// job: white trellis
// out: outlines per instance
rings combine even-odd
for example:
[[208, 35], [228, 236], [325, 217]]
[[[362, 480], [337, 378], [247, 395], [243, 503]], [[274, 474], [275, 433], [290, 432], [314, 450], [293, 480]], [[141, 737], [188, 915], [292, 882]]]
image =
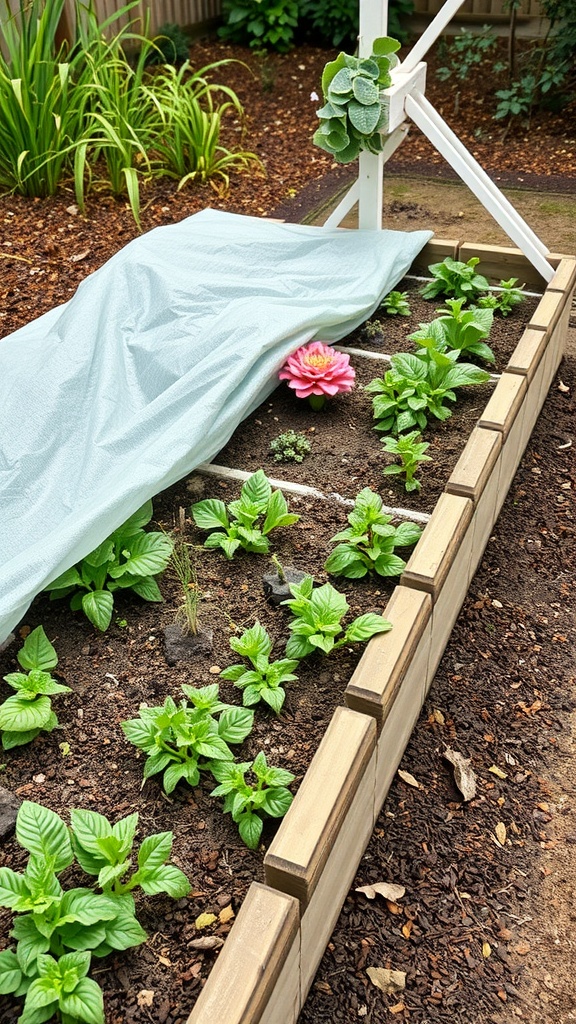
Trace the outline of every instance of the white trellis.
[[[408, 117], [423, 132], [544, 279], [548, 283], [555, 272], [546, 258], [549, 251], [445, 122], [425, 95], [426, 65], [423, 59], [430, 48], [462, 5], [465, 0], [447, 0], [401, 64], [392, 71], [392, 85], [384, 92], [389, 102], [389, 131], [382, 154], [374, 155], [364, 151], [360, 153], [358, 178], [326, 222], [326, 226], [337, 226], [357, 202], [359, 206], [359, 228], [378, 230], [382, 226], [383, 173], [384, 165], [408, 133]], [[365, 57], [371, 54], [374, 39], [387, 34], [388, 0], [360, 0], [359, 55]]]

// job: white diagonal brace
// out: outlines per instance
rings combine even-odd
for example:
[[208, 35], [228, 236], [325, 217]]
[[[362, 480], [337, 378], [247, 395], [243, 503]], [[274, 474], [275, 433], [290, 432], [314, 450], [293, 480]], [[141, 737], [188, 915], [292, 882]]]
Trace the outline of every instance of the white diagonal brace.
[[404, 72], [408, 72], [414, 69], [423, 58], [464, 2], [464, 0], [448, 0], [443, 6], [414, 45], [398, 69]]
[[545, 257], [549, 251], [493, 182], [423, 94], [416, 92], [406, 96], [405, 103], [406, 112], [463, 180], [487, 210], [526, 256], [545, 281], [550, 282], [555, 271]]

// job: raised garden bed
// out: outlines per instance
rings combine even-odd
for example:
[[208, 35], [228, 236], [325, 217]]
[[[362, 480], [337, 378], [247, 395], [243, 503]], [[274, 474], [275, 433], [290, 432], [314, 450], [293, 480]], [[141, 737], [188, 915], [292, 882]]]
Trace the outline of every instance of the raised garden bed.
[[[63, 704], [70, 755], [59, 754], [57, 733], [40, 739], [10, 763], [6, 779], [25, 797], [54, 806], [91, 806], [114, 818], [139, 809], [143, 831], [175, 829], [175, 859], [192, 879], [193, 895], [175, 904], [160, 896], [144, 911], [143, 924], [154, 937], [143, 948], [103, 962], [99, 977], [105, 988], [110, 1022], [148, 1020], [145, 1003], [137, 999], [138, 989], [164, 993], [151, 1010], [158, 1021], [184, 1021], [216, 954], [186, 946], [198, 936], [193, 921], [202, 911], [238, 910], [239, 898], [247, 893], [237, 920], [188, 1021], [295, 1021], [463, 600], [562, 354], [575, 275], [573, 260], [557, 260], [557, 275], [535, 307], [498, 383], [480, 403], [471, 388], [468, 445], [463, 437], [451, 447], [447, 484], [429, 524], [397, 588], [377, 583], [334, 581], [347, 595], [352, 611], [381, 610], [395, 628], [372, 641], [361, 660], [358, 652], [341, 651], [337, 659], [306, 667], [289, 690], [282, 721], [258, 713], [255, 729], [241, 755], [250, 758], [261, 748], [296, 773], [300, 786], [292, 809], [269, 846], [262, 870], [260, 857], [243, 847], [204, 784], [192, 791], [181, 786], [167, 801], [154, 779], [140, 792], [141, 766], [116, 724], [133, 715], [140, 700], [159, 704], [168, 691], [177, 699], [180, 683], [213, 681], [232, 628], [252, 621], [256, 614], [276, 637], [284, 611], [270, 609], [261, 591], [261, 571], [248, 556], [227, 563], [209, 551], [198, 568], [202, 587], [210, 593], [208, 615], [215, 631], [213, 654], [167, 670], [156, 608], [138, 607], [137, 626], [116, 623], [109, 634], [93, 639], [85, 622], [72, 621], [65, 605], [50, 606], [52, 640], [69, 653], [60, 662], [74, 691]], [[326, 540], [345, 525], [346, 505], [288, 494], [292, 510], [304, 515], [296, 534], [287, 531], [273, 546], [281, 561], [294, 561], [320, 576], [326, 555]], [[349, 500], [365, 484], [375, 486], [392, 505], [413, 505], [400, 488], [387, 495], [379, 474], [382, 464], [378, 437], [367, 431], [366, 442], [376, 444], [360, 472], [357, 449], [337, 453], [344, 472], [335, 488]], [[168, 529], [178, 508], [210, 493], [231, 500], [239, 485], [196, 476], [163, 495], [154, 512]], [[514, 275], [538, 288], [523, 258], [513, 251], [484, 250], [482, 270], [498, 278]], [[474, 249], [435, 241], [422, 255], [416, 271], [449, 253], [468, 260]], [[287, 400], [278, 393], [272, 400], [273, 436], [289, 425], [299, 430], [294, 418], [273, 421]], [[264, 463], [267, 474], [294, 479], [291, 468], [262, 462], [256, 446], [250, 472]], [[91, 752], [107, 746], [107, 771], [90, 763]], [[47, 621], [45, 600], [26, 618], [30, 625]], [[231, 927], [225, 916], [209, 933], [223, 939]], [[325, 490], [319, 467], [306, 480]], [[262, 424], [262, 444], [266, 449], [270, 439], [261, 414], [253, 414]], [[346, 397], [341, 404], [356, 423], [359, 415]], [[445, 426], [446, 434], [460, 418], [461, 403]], [[429, 489], [423, 467], [423, 499]], [[315, 736], [325, 735], [315, 754]], [[10, 651], [1, 664], [11, 667]], [[506, 320], [507, 332], [518, 318]], [[345, 689], [346, 707], [338, 707]], [[12, 1007], [4, 1019], [16, 1019]]]

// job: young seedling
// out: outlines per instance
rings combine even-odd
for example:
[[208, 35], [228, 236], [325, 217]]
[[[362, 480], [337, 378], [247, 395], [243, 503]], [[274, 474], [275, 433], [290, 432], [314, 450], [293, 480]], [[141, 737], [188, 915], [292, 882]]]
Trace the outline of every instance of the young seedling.
[[328, 655], [334, 650], [353, 642], [365, 642], [375, 634], [389, 631], [393, 627], [381, 616], [374, 613], [367, 613], [358, 617], [345, 628], [342, 624], [342, 620], [350, 608], [344, 596], [328, 583], [314, 590], [312, 577], [308, 576], [300, 584], [291, 586], [292, 599], [284, 602], [292, 613], [293, 617], [289, 624], [291, 634], [286, 647], [287, 658], [301, 659], [318, 650]]
[[[124, 889], [119, 881], [131, 863], [118, 861], [130, 852], [138, 816], [131, 815], [113, 826], [100, 815], [85, 811], [72, 811], [73, 834], [54, 811], [35, 803], [24, 801], [16, 819], [16, 839], [30, 855], [24, 873], [17, 872], [8, 867], [0, 867], [0, 904], [17, 913], [10, 935], [17, 940], [16, 950], [6, 949], [0, 952], [0, 992], [25, 997], [24, 1010], [19, 1020], [31, 1023], [47, 1020], [59, 1011], [65, 1024], [104, 1024], [102, 992], [96, 982], [86, 977], [92, 955], [100, 957], [141, 944], [148, 936], [135, 917], [135, 902], [128, 890], [138, 883], [147, 894], [165, 892], [178, 898], [190, 892], [190, 885], [180, 870], [165, 862], [170, 854], [172, 833], [161, 833], [143, 840], [138, 855], [138, 868]], [[97, 894], [92, 888], [81, 887], [64, 890], [58, 876], [74, 862], [76, 851], [79, 863], [89, 874], [96, 875], [105, 891]]]
[[240, 638], [232, 637], [229, 642], [232, 649], [250, 662], [252, 668], [247, 670], [244, 664], [238, 664], [231, 666], [220, 673], [220, 678], [233, 681], [237, 687], [243, 691], [243, 705], [250, 707], [263, 700], [279, 715], [285, 699], [285, 691], [282, 684], [296, 680], [297, 676], [292, 673], [298, 664], [297, 660], [285, 659], [269, 662], [269, 656], [272, 650], [272, 641], [268, 633], [257, 621], [253, 627], [245, 631]]
[[477, 304], [482, 308], [493, 310], [505, 317], [518, 305], [523, 302], [525, 297], [522, 290], [523, 286], [515, 287], [518, 279], [512, 278], [508, 280], [501, 280], [499, 283], [499, 290], [495, 291], [491, 290], [488, 294], [480, 297]]
[[357, 495], [354, 507], [348, 516], [349, 527], [331, 538], [331, 542], [339, 542], [327, 560], [324, 567], [331, 574], [353, 579], [361, 578], [372, 572], [382, 576], [396, 576], [401, 574], [407, 563], [393, 552], [398, 547], [407, 547], [416, 543], [422, 533], [420, 527], [406, 521], [397, 527], [392, 526], [392, 517], [382, 511], [382, 498], [369, 488], [365, 488]]
[[305, 434], [291, 430], [281, 434], [270, 442], [270, 449], [276, 462], [289, 462], [302, 463], [307, 454], [311, 453], [311, 445]]
[[201, 529], [212, 531], [203, 545], [207, 548], [221, 548], [228, 559], [232, 559], [239, 547], [249, 552], [265, 553], [269, 551], [268, 535], [272, 529], [290, 525], [298, 521], [300, 517], [287, 511], [287, 504], [281, 490], [274, 491], [261, 468], [247, 480], [241, 490], [240, 499], [225, 505], [220, 499], [209, 499], [195, 503], [191, 510], [195, 524]]
[[474, 301], [483, 293], [489, 290], [489, 282], [484, 276], [477, 273], [475, 268], [480, 261], [478, 257], [473, 257], [466, 262], [459, 261], [447, 256], [442, 262], [429, 266], [429, 271], [433, 279], [421, 291], [421, 295], [426, 299], [435, 298], [439, 295], [445, 295], [470, 301]]
[[105, 631], [110, 624], [114, 605], [114, 592], [119, 589], [129, 589], [148, 602], [159, 602], [163, 600], [155, 577], [167, 567], [172, 551], [172, 541], [162, 532], [145, 532], [143, 528], [151, 519], [153, 511], [152, 501], [148, 501], [121, 526], [78, 564], [64, 572], [46, 588], [51, 600], [73, 595], [70, 604], [72, 611], [82, 610], [91, 623], [100, 631]]
[[422, 346], [417, 354], [422, 355], [431, 347], [441, 352], [456, 351], [459, 358], [462, 353], [475, 356], [489, 362], [495, 362], [494, 353], [483, 339], [488, 338], [493, 324], [493, 313], [491, 309], [474, 306], [465, 307], [465, 299], [446, 299], [445, 306], [435, 311], [440, 315], [429, 324], [419, 324], [419, 330], [409, 335], [409, 339], [417, 342]]
[[198, 785], [201, 770], [211, 770], [213, 763], [222, 760], [233, 760], [233, 754], [228, 744], [242, 742], [252, 729], [254, 713], [246, 709], [220, 703], [217, 683], [200, 688], [183, 685], [182, 690], [193, 706], [182, 700], [178, 706], [169, 695], [162, 706], [150, 708], [142, 704], [137, 718], [123, 722], [121, 726], [128, 740], [149, 755], [144, 766], [144, 780], [158, 773], [163, 772], [163, 786], [166, 793], [171, 793], [181, 779], [193, 786]]
[[167, 863], [172, 852], [173, 832], [164, 832], [151, 835], [144, 839], [137, 854], [137, 867], [133, 871], [134, 842], [138, 821], [138, 814], [134, 813], [122, 819], [113, 825], [102, 815], [93, 811], [79, 809], [70, 811], [72, 848], [79, 864], [86, 873], [97, 877], [97, 883], [103, 892], [111, 896], [120, 896], [139, 887], [147, 894], [164, 892], [176, 899], [189, 893], [190, 886], [183, 872], [174, 865]]
[[471, 364], [457, 362], [458, 351], [444, 353], [432, 346], [421, 355], [402, 353], [392, 356], [390, 368], [382, 378], [375, 378], [364, 389], [376, 395], [373, 401], [373, 414], [377, 422], [374, 429], [391, 435], [410, 431], [416, 427], [423, 431], [428, 422], [428, 415], [443, 421], [451, 416], [451, 410], [444, 404], [448, 401], [456, 402], [455, 387], [483, 383], [490, 379], [487, 372]]
[[382, 306], [387, 315], [411, 316], [411, 309], [408, 300], [408, 292], [392, 291], [383, 299]]
[[182, 601], [176, 612], [176, 621], [181, 627], [183, 633], [192, 636], [197, 636], [199, 629], [199, 606], [203, 595], [198, 585], [195, 554], [193, 545], [187, 543], [184, 538], [185, 524], [185, 515], [184, 508], [179, 509], [179, 529], [172, 537], [173, 546], [169, 565], [178, 581], [182, 596]]
[[404, 476], [405, 490], [408, 492], [419, 491], [421, 487], [421, 482], [414, 477], [421, 463], [427, 461], [431, 461], [431, 457], [425, 454], [429, 446], [429, 442], [422, 442], [420, 432], [416, 430], [404, 435], [400, 435], [396, 438], [388, 436], [382, 439], [384, 450], [399, 457], [402, 462], [389, 465], [383, 469], [384, 476], [400, 475]]
[[42, 731], [50, 732], [59, 725], [56, 715], [52, 709], [50, 697], [60, 693], [71, 692], [70, 688], [55, 681], [49, 670], [56, 667], [58, 660], [54, 647], [47, 638], [42, 626], [38, 626], [26, 639], [17, 657], [22, 668], [29, 671], [6, 674], [3, 678], [16, 693], [5, 701], [0, 707], [0, 728], [3, 748], [8, 749], [28, 743]]
[[[263, 826], [263, 819], [270, 817], [280, 818], [284, 816], [294, 798], [287, 787], [294, 781], [294, 775], [286, 770], [268, 765], [265, 755], [261, 750], [253, 762], [240, 763], [222, 762], [214, 765], [212, 772], [219, 784], [210, 795], [224, 798], [223, 812], [231, 814], [233, 821], [237, 823], [240, 836], [244, 843], [251, 849], [256, 849], [259, 843]], [[247, 782], [245, 776], [250, 770], [255, 777], [256, 783]]]

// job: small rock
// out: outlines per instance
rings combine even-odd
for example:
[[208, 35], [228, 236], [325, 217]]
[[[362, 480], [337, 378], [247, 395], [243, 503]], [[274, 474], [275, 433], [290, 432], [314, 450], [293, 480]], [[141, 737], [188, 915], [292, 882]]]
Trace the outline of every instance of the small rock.
[[0, 838], [4, 838], [14, 831], [17, 814], [22, 802], [16, 795], [4, 787], [0, 787]]
[[285, 583], [281, 581], [277, 572], [265, 574], [262, 577], [264, 593], [267, 599], [275, 606], [280, 605], [282, 601], [289, 599], [291, 596], [290, 585], [300, 584], [307, 574], [296, 569], [290, 568], [284, 568]]

